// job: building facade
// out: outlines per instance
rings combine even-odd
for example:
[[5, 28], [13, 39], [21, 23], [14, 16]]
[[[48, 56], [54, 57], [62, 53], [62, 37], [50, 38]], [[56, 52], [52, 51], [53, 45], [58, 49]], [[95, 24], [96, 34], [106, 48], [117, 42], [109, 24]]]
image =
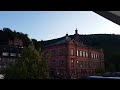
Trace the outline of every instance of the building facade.
[[20, 38], [15, 37], [15, 38], [11, 40], [12, 39], [9, 39], [5, 41], [4, 42], [1, 46], [0, 44], [0, 73], [2, 73], [2, 71], [6, 68], [8, 64], [11, 64], [15, 62], [16, 58], [20, 57], [21, 55], [21, 51], [23, 48], [23, 44], [22, 40], [18, 39]]
[[49, 73], [51, 78], [55, 78], [68, 79], [78, 79], [85, 76], [94, 75], [96, 74], [96, 70], [100, 68], [103, 69], [104, 69], [104, 54], [102, 49], [96, 49], [90, 46], [84, 44], [78, 39], [80, 39], [80, 35], [78, 34], [77, 30], [75, 30], [74, 39], [71, 39], [68, 35], [68, 34], [61, 40], [52, 44], [46, 46], [45, 49], [46, 53], [50, 55], [50, 59], [48, 60], [49, 68]]

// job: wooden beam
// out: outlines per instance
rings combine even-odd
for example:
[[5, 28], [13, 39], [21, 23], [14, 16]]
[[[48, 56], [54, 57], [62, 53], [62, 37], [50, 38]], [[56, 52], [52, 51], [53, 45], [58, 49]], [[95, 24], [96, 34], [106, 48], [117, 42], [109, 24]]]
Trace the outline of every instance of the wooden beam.
[[98, 14], [111, 21], [119, 25], [120, 25], [120, 16], [119, 16], [108, 11], [92, 11]]

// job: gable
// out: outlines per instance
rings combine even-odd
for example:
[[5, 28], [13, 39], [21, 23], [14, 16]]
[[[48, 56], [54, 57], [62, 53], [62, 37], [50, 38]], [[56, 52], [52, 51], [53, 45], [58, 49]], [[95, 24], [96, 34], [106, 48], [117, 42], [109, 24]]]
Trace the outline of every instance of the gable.
[[73, 38], [70, 42], [69, 40], [69, 44], [72, 45], [77, 45], [77, 44]]

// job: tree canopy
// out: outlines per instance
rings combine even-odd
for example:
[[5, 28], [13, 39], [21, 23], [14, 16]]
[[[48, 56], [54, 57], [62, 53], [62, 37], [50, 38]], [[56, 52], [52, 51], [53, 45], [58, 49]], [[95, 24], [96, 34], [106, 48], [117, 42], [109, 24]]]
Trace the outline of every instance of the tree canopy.
[[5, 79], [49, 79], [48, 66], [47, 61], [47, 57], [44, 52], [40, 51], [42, 50], [40, 49], [37, 51], [34, 46], [34, 44], [32, 44], [27, 47], [29, 48], [24, 48], [23, 53], [22, 51], [21, 57], [17, 60], [16, 61], [14, 64], [12, 64], [6, 68], [5, 73]]

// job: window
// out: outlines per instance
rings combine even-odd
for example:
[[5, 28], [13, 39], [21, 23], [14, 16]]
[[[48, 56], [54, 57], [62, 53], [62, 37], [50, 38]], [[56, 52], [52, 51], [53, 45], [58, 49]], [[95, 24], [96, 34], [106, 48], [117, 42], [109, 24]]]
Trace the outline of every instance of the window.
[[79, 51], [77, 49], [77, 56], [79, 56]]
[[85, 62], [83, 62], [83, 67], [85, 67]]
[[1, 61], [1, 57], [0, 59]]
[[16, 56], [16, 53], [10, 53], [10, 56]]
[[86, 52], [86, 57], [88, 57], [88, 52]]
[[10, 54], [7, 52], [3, 52], [2, 55], [4, 56], [8, 56]]
[[80, 66], [79, 65], [79, 61], [77, 59], [77, 65], [78, 69]]
[[79, 61], [76, 62], [79, 63]]
[[71, 64], [72, 63], [75, 61], [71, 60]]
[[80, 55], [82, 58], [82, 51], [80, 51]]
[[74, 49], [71, 49], [71, 55], [74, 55]]
[[83, 66], [83, 62], [81, 60], [80, 65], [81, 69]]
[[93, 53], [91, 53], [91, 58], [93, 58]]
[[99, 59], [99, 54], [97, 56]]
[[98, 58], [97, 55], [96, 53], [96, 58]]
[[94, 54], [94, 58], [96, 58], [96, 54]]
[[85, 57], [85, 52], [83, 52], [83, 57]]
[[71, 67], [74, 67], [74, 59], [71, 59]]

